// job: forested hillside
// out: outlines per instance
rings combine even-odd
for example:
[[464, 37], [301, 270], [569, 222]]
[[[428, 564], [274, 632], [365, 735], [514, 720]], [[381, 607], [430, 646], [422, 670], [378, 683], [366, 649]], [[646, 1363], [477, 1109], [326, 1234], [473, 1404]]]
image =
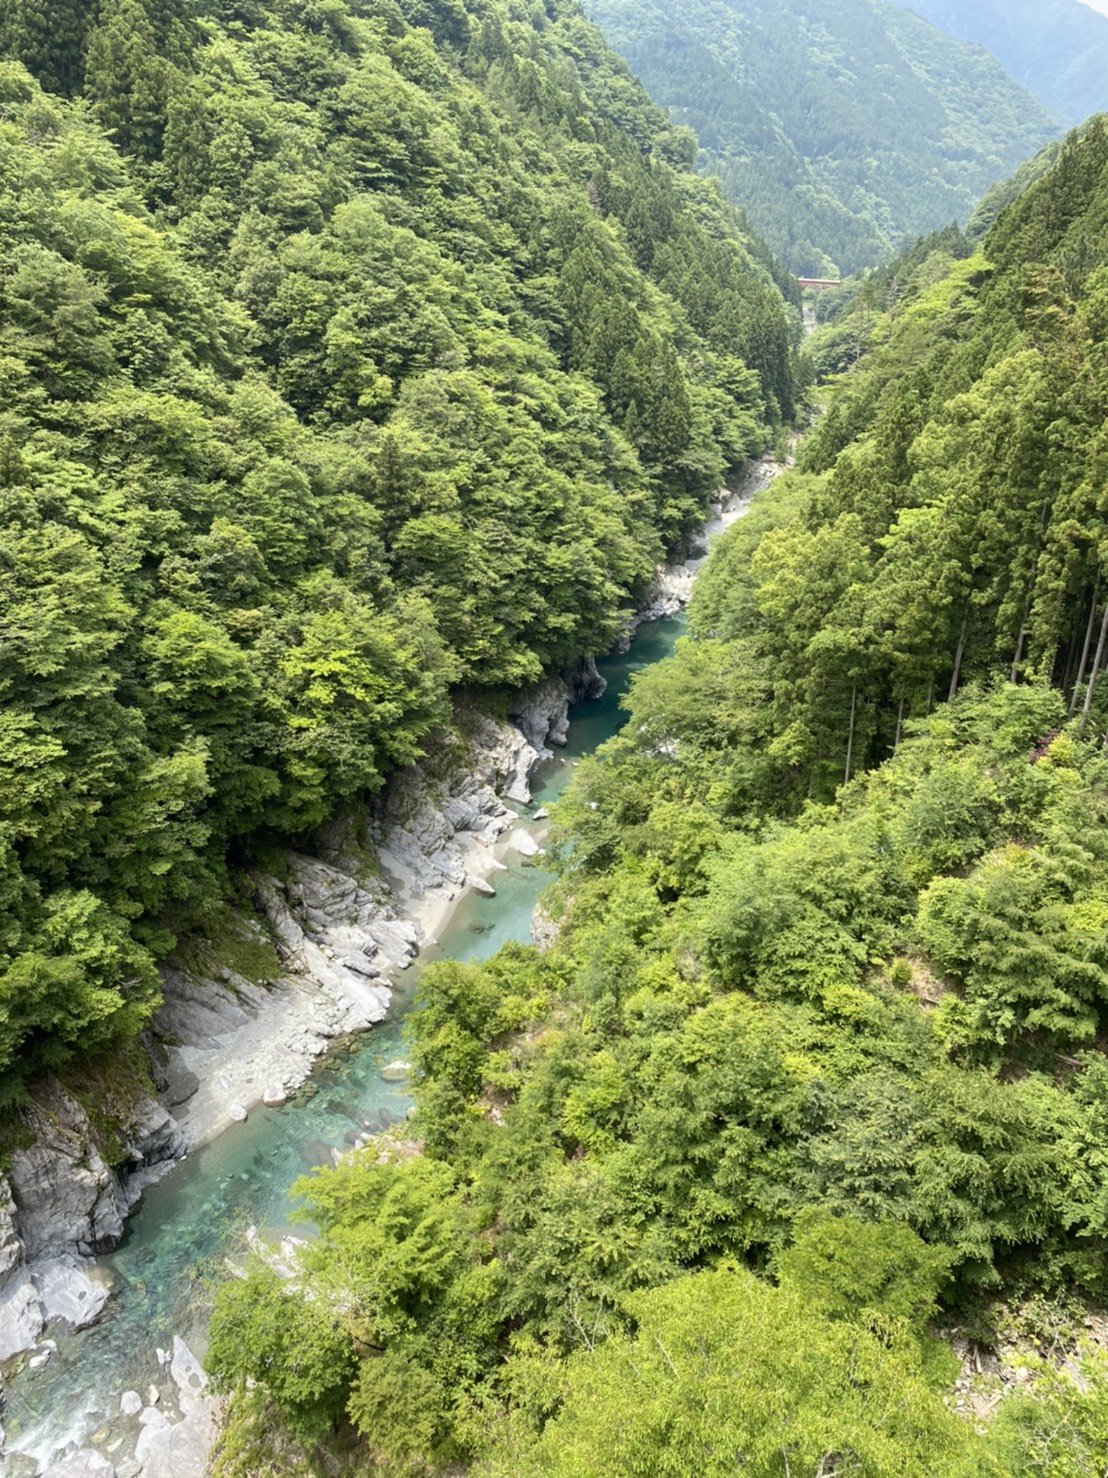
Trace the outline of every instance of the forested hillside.
[[1053, 115], [1070, 123], [1079, 123], [1095, 113], [1108, 109], [1108, 18], [1099, 4], [1095, 9], [1079, 0], [900, 0], [906, 7], [953, 36], [987, 48]]
[[304, 832], [417, 756], [457, 689], [517, 686], [611, 644], [664, 548], [678, 546], [730, 469], [764, 447], [795, 409], [794, 315], [737, 214], [687, 168], [692, 142], [666, 122], [571, 2], [530, 14], [510, 5], [359, 1], [20, 3], [3, 6], [0, 164], [0, 484], [3, 500], [0, 792], [0, 1099], [28, 1073], [142, 1028], [157, 999], [156, 961], [224, 885], [228, 846]]
[[701, 168], [719, 177], [726, 191], [775, 250], [801, 275], [841, 275], [871, 265], [906, 241], [969, 214], [988, 187], [1008, 175], [1057, 131], [1051, 119], [994, 59], [943, 34], [886, 0], [591, 0], [590, 12], [654, 97], [701, 139]]
[[[210, 1363], [238, 1399], [222, 1472], [258, 1472], [277, 1449], [285, 1472], [307, 1471], [321, 1449], [387, 1473], [433, 1473], [461, 1463], [488, 1474], [1019, 1475], [1079, 1478], [1108, 1464], [1108, 1358], [1103, 1343], [1107, 1237], [1108, 725], [1105, 458], [1108, 391], [1108, 131], [1097, 123], [997, 222], [981, 251], [926, 279], [943, 248], [929, 249], [791, 473], [727, 537], [697, 589], [688, 640], [635, 684], [627, 727], [578, 777], [561, 814], [562, 876], [549, 907], [561, 930], [548, 952], [512, 947], [485, 966], [440, 965], [426, 974], [412, 1025], [419, 1112], [405, 1139], [352, 1156], [299, 1188], [319, 1233], [290, 1283], [262, 1263], [219, 1297]], [[1023, 1352], [1004, 1385], [992, 1355], [1006, 1346]]]

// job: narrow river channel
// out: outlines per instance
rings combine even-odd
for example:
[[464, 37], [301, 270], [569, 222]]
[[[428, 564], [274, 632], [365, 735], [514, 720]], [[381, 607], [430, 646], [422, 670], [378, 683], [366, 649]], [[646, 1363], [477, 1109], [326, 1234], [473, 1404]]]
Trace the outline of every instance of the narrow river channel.
[[[248, 1120], [173, 1168], [144, 1198], [119, 1249], [103, 1261], [116, 1287], [101, 1322], [88, 1330], [57, 1339], [57, 1352], [38, 1370], [26, 1370], [9, 1386], [5, 1424], [11, 1473], [32, 1472], [68, 1441], [91, 1442], [111, 1458], [114, 1447], [125, 1449], [127, 1423], [119, 1414], [119, 1392], [129, 1388], [144, 1393], [161, 1378], [156, 1352], [179, 1334], [202, 1359], [211, 1285], [226, 1274], [227, 1261], [243, 1254], [248, 1227], [270, 1240], [291, 1229], [288, 1189], [297, 1176], [325, 1163], [360, 1137], [405, 1117], [410, 1105], [406, 1084], [386, 1081], [381, 1069], [404, 1056], [404, 1022], [421, 969], [436, 959], [480, 960], [511, 940], [528, 941], [533, 911], [551, 876], [518, 856], [497, 876], [494, 899], [470, 892], [461, 902], [439, 940], [402, 979], [389, 1020], [360, 1038], [349, 1056], [328, 1059], [301, 1093], [280, 1109], [256, 1109]], [[619, 705], [634, 673], [670, 655], [684, 623], [679, 617], [641, 626], [628, 652], [597, 664], [609, 685], [603, 698], [574, 707], [568, 746], [537, 772], [532, 806], [549, 806], [569, 783], [575, 761], [591, 753], [618, 731], [626, 717]]]

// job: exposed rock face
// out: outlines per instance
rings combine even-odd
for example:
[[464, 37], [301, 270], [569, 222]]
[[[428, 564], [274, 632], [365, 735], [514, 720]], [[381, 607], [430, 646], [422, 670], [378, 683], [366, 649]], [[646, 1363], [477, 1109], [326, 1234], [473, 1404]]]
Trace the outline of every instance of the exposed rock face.
[[565, 742], [570, 689], [561, 681], [536, 689], [534, 701], [527, 704], [526, 729], [484, 716], [470, 721], [464, 742], [449, 738], [429, 765], [410, 767], [396, 776], [370, 830], [382, 867], [392, 882], [394, 895], [406, 911], [429, 923], [435, 908], [453, 901], [472, 875], [482, 875], [475, 861], [515, 822], [515, 815], [505, 804], [505, 799], [524, 805], [530, 800], [530, 776], [550, 742]]
[[538, 843], [528, 830], [518, 829], [511, 833], [509, 844], [513, 850], [526, 858], [533, 858], [541, 854], [542, 850]]
[[569, 722], [568, 712], [571, 699], [569, 683], [558, 677], [517, 695], [510, 712], [512, 721], [524, 736], [532, 749], [541, 755], [551, 753], [549, 746], [563, 747], [568, 740]]
[[161, 1407], [147, 1406], [138, 1417], [141, 1427], [134, 1454], [143, 1478], [204, 1478], [216, 1429], [218, 1402], [205, 1394], [206, 1377], [198, 1361], [183, 1340], [174, 1336], [169, 1371], [176, 1389], [180, 1420], [174, 1421]]
[[[467, 885], [492, 890], [486, 875], [498, 866], [489, 849], [518, 819], [504, 801], [529, 802], [529, 778], [540, 757], [567, 739], [569, 702], [604, 690], [594, 664], [585, 662], [566, 678], [547, 681], [520, 697], [517, 725], [482, 716], [471, 719], [464, 740], [451, 736], [425, 764], [399, 772], [355, 843], [341, 826], [322, 839], [323, 858], [289, 853], [282, 877], [254, 877], [254, 894], [282, 957], [286, 973], [277, 981], [257, 985], [226, 969], [213, 981], [170, 967], [163, 972], [164, 1000], [152, 1024], [155, 1061], [166, 1105], [145, 1096], [134, 1105], [122, 1163], [109, 1165], [81, 1106], [54, 1081], [38, 1088], [28, 1111], [28, 1145], [13, 1152], [8, 1179], [0, 1178], [0, 1361], [33, 1346], [53, 1317], [80, 1326], [97, 1318], [109, 1294], [89, 1260], [118, 1243], [126, 1216], [158, 1170], [190, 1146], [205, 1143], [262, 1102], [275, 1108], [306, 1079], [329, 1039], [364, 1029], [385, 1017], [391, 998], [391, 976], [410, 965], [437, 916]], [[145, 1447], [161, 1452], [181, 1440], [157, 1437], [152, 1421]], [[538, 849], [521, 832], [521, 850]]]
[[0, 1362], [34, 1346], [45, 1326], [45, 1314], [36, 1288], [26, 1268], [20, 1265], [19, 1269], [8, 1277], [0, 1289]]
[[23, 1248], [16, 1229], [15, 1221], [16, 1209], [8, 1182], [0, 1177], [0, 1283], [19, 1264], [23, 1256]]
[[411, 964], [442, 913], [467, 886], [492, 891], [486, 875], [498, 867], [490, 848], [518, 819], [504, 798], [524, 804], [530, 797], [529, 776], [550, 742], [564, 742], [571, 691], [594, 691], [602, 683], [591, 664], [583, 664], [570, 680], [543, 684], [526, 699], [528, 732], [482, 715], [469, 720], [465, 737], [447, 736], [423, 764], [399, 772], [373, 811], [332, 824], [315, 839], [319, 855], [287, 854], [281, 877], [254, 876], [253, 890], [286, 970], [281, 979], [260, 987], [224, 969], [221, 980], [202, 980], [176, 969], [164, 971], [165, 1002], [153, 1021], [160, 1042], [164, 1095], [192, 1146], [205, 1143], [260, 1103], [276, 1107], [305, 1080], [329, 1039], [359, 1031], [384, 1018], [391, 1000], [392, 978]]
[[40, 1297], [46, 1321], [61, 1320], [78, 1329], [95, 1322], [110, 1296], [110, 1285], [95, 1264], [83, 1266], [66, 1256], [35, 1265], [32, 1277]]
[[690, 601], [696, 576], [695, 570], [687, 563], [660, 567], [656, 572], [636, 615], [634, 626], [675, 616], [685, 609]]
[[164, 1106], [144, 1094], [133, 1103], [121, 1163], [109, 1166], [82, 1106], [53, 1079], [37, 1085], [25, 1113], [29, 1142], [12, 1150], [7, 1176], [0, 1179], [0, 1361], [35, 1345], [48, 1320], [59, 1319], [79, 1328], [96, 1320], [110, 1291], [90, 1259], [119, 1242], [126, 1217], [153, 1171], [184, 1153], [184, 1136]]
[[588, 701], [602, 697], [608, 688], [607, 680], [599, 673], [595, 658], [582, 658], [566, 675], [565, 680], [569, 688], [572, 702], [576, 703]]
[[74, 1251], [88, 1257], [113, 1245], [122, 1234], [124, 1207], [119, 1182], [102, 1157], [83, 1108], [53, 1081], [39, 1086], [28, 1110], [28, 1128], [34, 1142], [13, 1152], [8, 1179], [17, 1211], [17, 1223], [26, 1261]]
[[531, 940], [536, 949], [543, 952], [553, 947], [561, 931], [561, 925], [547, 914], [540, 904], [535, 908], [531, 923]]
[[606, 689], [606, 680], [599, 674], [594, 658], [583, 659], [564, 676], [548, 680], [516, 695], [509, 710], [509, 717], [539, 757], [548, 758], [552, 753], [551, 746], [562, 747], [568, 742], [570, 705], [602, 696]]
[[92, 1450], [81, 1450], [54, 1464], [45, 1470], [42, 1478], [116, 1478], [116, 1469], [106, 1457]]

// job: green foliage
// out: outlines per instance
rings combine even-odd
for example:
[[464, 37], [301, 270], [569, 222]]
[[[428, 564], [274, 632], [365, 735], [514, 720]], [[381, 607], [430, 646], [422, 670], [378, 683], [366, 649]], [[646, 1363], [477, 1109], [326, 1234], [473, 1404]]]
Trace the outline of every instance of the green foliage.
[[728, 471], [762, 449], [796, 407], [796, 323], [742, 217], [689, 171], [687, 140], [655, 109], [571, 3], [532, 14], [509, 7], [180, 3], [0, 4], [0, 198], [0, 503], [0, 700], [0, 1081], [13, 1093], [22, 1074], [143, 1027], [156, 1001], [155, 960], [211, 910], [224, 884], [227, 853], [307, 832], [420, 756], [433, 731], [451, 723], [454, 689], [519, 687], [612, 645], [665, 546], [679, 548]]
[[754, 0], [591, 0], [587, 8], [654, 97], [700, 137], [702, 169], [716, 177], [776, 253], [801, 276], [827, 277], [857, 272], [955, 217], [965, 219], [989, 186], [1011, 173], [1058, 131], [1052, 110], [1045, 112], [994, 58], [942, 35], [903, 7], [880, 0], [821, 0], [801, 6]]
[[996, 1423], [993, 1439], [998, 1471], [1021, 1478], [1027, 1475], [1046, 1475], [1050, 1478], [1080, 1478], [1103, 1467], [1108, 1458], [1108, 1362], [1102, 1349], [1090, 1349], [1078, 1368], [1060, 1371], [1044, 1362], [1033, 1362], [1031, 1368], [1037, 1379], [1033, 1395], [1023, 1393], [1004, 1406]]
[[317, 1300], [286, 1286], [276, 1272], [259, 1266], [223, 1291], [210, 1325], [209, 1359], [228, 1389], [256, 1370], [263, 1373], [264, 1384], [297, 1435], [316, 1437], [328, 1431], [340, 1414], [352, 1364], [349, 1347], [337, 1318]]
[[[665, 794], [649, 788], [657, 756], [641, 754], [635, 718], [564, 808], [566, 917], [558, 944], [544, 956], [515, 945], [483, 966], [439, 965], [426, 972], [412, 1026], [422, 1158], [396, 1164], [360, 1156], [298, 1187], [323, 1235], [301, 1262], [310, 1296], [344, 1313], [358, 1365], [346, 1409], [385, 1471], [431, 1471], [484, 1454], [491, 1471], [581, 1471], [591, 1444], [611, 1471], [687, 1471], [712, 1460], [701, 1445], [726, 1430], [725, 1451], [758, 1451], [759, 1472], [817, 1471], [821, 1455], [845, 1443], [873, 1471], [925, 1471], [928, 1443], [949, 1454], [947, 1472], [992, 1472], [994, 1460], [942, 1406], [950, 1362], [925, 1330], [937, 1311], [976, 1311], [1019, 1270], [1020, 1285], [1102, 1294], [1105, 1215], [1099, 1169], [1108, 1156], [1100, 1056], [1068, 1057], [1085, 1041], [1090, 998], [1078, 959], [1095, 931], [1105, 854], [1108, 763], [1099, 746], [1058, 736], [1043, 757], [1032, 746], [1058, 709], [1056, 694], [1006, 685], [990, 695], [968, 693], [906, 738], [895, 758], [842, 791], [837, 802], [754, 831], [718, 815], [690, 855], [670, 797], [703, 786], [706, 758], [677, 742]], [[1027, 968], [1021, 948], [981, 950], [987, 973], [970, 987], [949, 960], [975, 934], [935, 902], [948, 889], [971, 887], [1019, 839], [1045, 880], [1065, 891], [1071, 970]], [[1010, 908], [983, 911], [1024, 930], [1032, 956], [1064, 945], [1012, 885]], [[881, 1430], [866, 1393], [903, 1391], [919, 1425]], [[685, 1290], [713, 1277], [711, 1301], [747, 1331], [738, 1345], [729, 1324], [715, 1335]], [[402, 1388], [414, 1392], [410, 1428], [388, 1415]], [[777, 1276], [777, 1290], [743, 1272], [705, 1273], [724, 1262]], [[946, 993], [937, 1010], [916, 998], [920, 978]], [[266, 1378], [256, 1359], [238, 1374]]]
[[319, 1478], [325, 1468], [313, 1460], [303, 1443], [298, 1442], [287, 1430], [279, 1430], [267, 1403], [252, 1392], [235, 1398], [227, 1404], [213, 1448], [211, 1466], [212, 1478]]
[[[988, 195], [964, 233], [955, 222], [918, 240], [887, 263], [841, 283], [839, 287], [809, 294], [809, 304], [817, 325], [806, 346], [816, 380], [824, 383], [849, 369], [873, 348], [884, 327], [884, 316], [892, 311], [903, 312], [909, 303], [925, 294], [950, 273], [955, 263], [972, 255], [977, 222], [985, 216]], [[1040, 159], [1061, 147], [1055, 142], [1035, 158]], [[1023, 192], [1013, 183], [1010, 199]], [[998, 198], [1009, 182], [996, 189]]]
[[[1102, 1462], [1102, 1360], [1077, 1373], [1042, 1372], [980, 1432], [949, 1407], [956, 1362], [933, 1326], [963, 1317], [985, 1333], [1006, 1298], [1104, 1300], [1105, 1243], [1108, 782], [1104, 702], [1039, 654], [1085, 637], [1102, 543], [1093, 414], [1102, 380], [1098, 270], [1088, 247], [1101, 233], [1105, 137], [1093, 128], [991, 233], [985, 257], [926, 246], [867, 357], [834, 397], [800, 468], [765, 493], [712, 557], [677, 656], [632, 683], [627, 726], [576, 778], [558, 812], [558, 942], [543, 954], [514, 945], [483, 965], [442, 964], [425, 972], [411, 1026], [422, 1156], [404, 1160], [361, 1154], [299, 1187], [322, 1237], [301, 1259], [296, 1289], [343, 1320], [347, 1442], [382, 1472], [562, 1472], [826, 1474], [845, 1463], [875, 1474], [1074, 1474]], [[1024, 261], [1061, 237], [1076, 297], [1071, 316]], [[257, 1357], [216, 1368], [282, 1398]]]
[[799, 795], [826, 801], [846, 777], [888, 756], [911, 726], [970, 679], [1003, 676], [1058, 686], [1069, 700], [1061, 712], [1043, 710], [1038, 734], [1026, 733], [1032, 749], [1074, 713], [1084, 733], [1108, 727], [1098, 645], [1104, 607], [1101, 556], [1104, 369], [1103, 198], [1108, 136], [1096, 120], [1066, 143], [1056, 162], [998, 221], [979, 253], [955, 260], [957, 241], [923, 243], [887, 281], [868, 278], [823, 347], [831, 358], [872, 350], [837, 386], [796, 471], [767, 508], [731, 532], [695, 594], [690, 629], [736, 675], [725, 707], [712, 703], [727, 731], [756, 737], [756, 759], [736, 765], [735, 806], [794, 804]]
[[[1044, 1368], [980, 1430], [951, 1409], [954, 1356], [932, 1331], [963, 1318], [983, 1339], [1006, 1298], [1080, 1306], [1105, 1299], [1108, 961], [1108, 717], [1095, 642], [1103, 619], [1103, 238], [1108, 136], [1093, 125], [997, 224], [980, 255], [925, 248], [863, 361], [834, 395], [799, 467], [764, 495], [713, 555], [676, 656], [633, 683], [624, 730], [578, 772], [558, 815], [558, 941], [544, 953], [514, 945], [486, 964], [428, 969], [411, 1025], [417, 1111], [403, 1155], [360, 1154], [298, 1187], [322, 1235], [302, 1256], [291, 1290], [258, 1290], [269, 1303], [305, 1298], [341, 1326], [344, 1428], [337, 1438], [382, 1472], [750, 1473], [1075, 1474], [1102, 1466], [1105, 1378], [1099, 1354], [1070, 1369]], [[214, 1352], [215, 1370], [232, 1386], [257, 1381], [294, 1424], [301, 1418], [280, 1366], [270, 1380], [262, 1353]], [[462, 556], [449, 519], [422, 524], [406, 549]]]
[[5, 54], [16, 57], [51, 90], [72, 96], [79, 88], [83, 77], [85, 48], [90, 24], [97, 8], [86, 0], [4, 0], [0, 7], [0, 44]]
[[761, 1475], [812, 1474], [843, 1458], [872, 1475], [948, 1471], [972, 1440], [930, 1386], [912, 1343], [881, 1339], [858, 1325], [823, 1321], [791, 1285], [773, 1289], [746, 1272], [722, 1271], [688, 1277], [628, 1301], [637, 1333], [611, 1339], [597, 1349], [574, 1357], [565, 1368], [562, 1411], [537, 1440], [522, 1433], [507, 1441], [480, 1471], [499, 1474], [659, 1473], [681, 1475], [745, 1472]]
[[950, 1263], [942, 1249], [929, 1248], [911, 1229], [895, 1222], [864, 1223], [852, 1218], [808, 1215], [799, 1219], [796, 1242], [778, 1258], [777, 1271], [781, 1280], [812, 1307], [830, 1317], [922, 1330], [936, 1310], [938, 1293]]

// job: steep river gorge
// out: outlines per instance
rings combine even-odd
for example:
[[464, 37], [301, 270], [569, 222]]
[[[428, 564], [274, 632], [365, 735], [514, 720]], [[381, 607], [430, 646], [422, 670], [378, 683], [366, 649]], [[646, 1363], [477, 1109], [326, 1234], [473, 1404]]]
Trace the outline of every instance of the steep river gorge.
[[[39, 1472], [68, 1448], [86, 1447], [121, 1465], [134, 1452], [140, 1413], [122, 1414], [120, 1392], [149, 1393], [165, 1383], [165, 1355], [178, 1335], [202, 1358], [210, 1288], [256, 1232], [270, 1241], [293, 1229], [288, 1188], [295, 1179], [362, 1137], [404, 1117], [410, 1105], [406, 1084], [381, 1073], [404, 1054], [404, 1023], [421, 969], [438, 958], [473, 960], [488, 957], [509, 940], [528, 940], [535, 904], [551, 879], [538, 860], [515, 854], [498, 878], [495, 898], [471, 892], [461, 900], [437, 942], [404, 977], [388, 1020], [359, 1039], [348, 1056], [332, 1055], [301, 1093], [280, 1109], [258, 1108], [248, 1120], [181, 1162], [147, 1192], [119, 1248], [102, 1262], [116, 1289], [101, 1320], [90, 1329], [56, 1338], [57, 1351], [35, 1369], [28, 1368], [9, 1386], [6, 1415], [7, 1471], [14, 1478]], [[634, 673], [670, 655], [684, 622], [674, 617], [640, 626], [628, 652], [597, 664], [608, 685], [603, 697], [575, 706], [567, 746], [534, 777], [532, 808], [541, 809], [554, 802], [569, 782], [574, 764], [617, 732], [625, 717], [619, 705]]]

